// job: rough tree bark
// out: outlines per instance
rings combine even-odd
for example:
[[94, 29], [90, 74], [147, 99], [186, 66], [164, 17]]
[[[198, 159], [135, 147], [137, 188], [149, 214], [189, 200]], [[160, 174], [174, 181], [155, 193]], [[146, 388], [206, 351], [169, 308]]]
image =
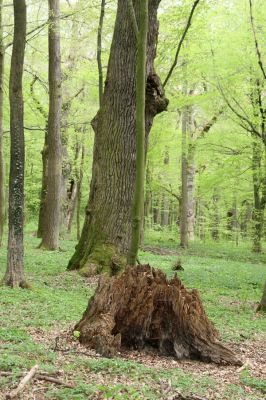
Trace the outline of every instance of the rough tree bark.
[[99, 23], [98, 27], [97, 40], [97, 55], [98, 73], [98, 77], [99, 81], [98, 85], [99, 95], [99, 106], [101, 107], [102, 103], [103, 93], [103, 78], [102, 57], [102, 37], [103, 23], [105, 11], [105, 6], [106, 0], [101, 0], [101, 5]]
[[9, 226], [8, 245], [7, 268], [3, 282], [12, 287], [28, 287], [24, 275], [23, 257], [24, 255], [23, 236], [24, 202], [24, 167], [25, 159], [24, 136], [24, 117], [23, 96], [22, 83], [25, 45], [26, 41], [26, 5], [24, 0], [13, 0], [14, 12], [14, 34], [9, 85], [10, 119], [10, 136], [11, 140], [10, 151], [9, 199]]
[[136, 263], [140, 240], [140, 236], [143, 218], [144, 208], [144, 193], [145, 171], [145, 102], [146, 80], [146, 62], [147, 44], [148, 22], [148, 0], [142, 0], [139, 7], [139, 28], [137, 32], [137, 53], [136, 76], [136, 174], [132, 212], [132, 229], [131, 240], [127, 260], [129, 265], [134, 266]]
[[261, 243], [263, 230], [264, 214], [265, 205], [264, 198], [261, 194], [261, 187], [263, 183], [261, 179], [262, 168], [261, 167], [263, 150], [262, 149], [262, 145], [258, 139], [254, 138], [253, 145], [252, 167], [253, 179], [253, 189], [254, 203], [253, 216], [252, 214], [253, 220], [253, 246], [252, 248], [253, 252], [260, 253], [262, 250], [262, 245]]
[[153, 348], [161, 353], [173, 356], [179, 359], [186, 358], [198, 359], [209, 362], [241, 365], [241, 361], [227, 348], [218, 341], [218, 333], [205, 313], [197, 290], [186, 290], [178, 278], [168, 280], [162, 271], [153, 269], [148, 264], [136, 267], [128, 267], [123, 274], [118, 277], [101, 277], [100, 283], [83, 316], [74, 329], [80, 332], [79, 341], [105, 356], [113, 356], [123, 346], [140, 349]]
[[5, 50], [3, 42], [3, 31], [2, 20], [3, 4], [3, 0], [0, 0], [0, 247], [2, 246], [3, 232], [4, 223], [5, 217], [5, 199], [4, 176], [4, 166], [3, 145], [3, 92], [4, 64], [4, 60]]
[[[109, 60], [102, 105], [92, 122], [95, 135], [92, 174], [89, 199], [86, 209], [85, 221], [81, 237], [74, 254], [69, 263], [68, 269], [79, 269], [82, 274], [91, 274], [97, 272], [106, 272], [111, 274], [123, 267], [125, 263], [131, 237], [131, 209], [135, 180], [136, 159], [135, 120], [136, 107], [135, 102], [136, 39], [129, 10], [124, 1], [119, 0], [114, 33]], [[157, 11], [160, 0], [149, 0], [149, 23], [146, 72], [147, 76], [146, 95], [146, 142], [155, 116], [166, 109], [168, 102], [165, 98], [163, 89], [154, 68], [154, 62], [158, 32]], [[139, 18], [139, 10], [140, 0], [135, 0], [134, 5], [137, 18]]]
[[44, 212], [45, 216], [42, 240], [40, 247], [50, 250], [55, 250], [59, 248], [60, 213], [61, 201], [61, 186], [62, 164], [62, 150], [60, 130], [61, 112], [62, 101], [61, 76], [60, 33], [60, 15], [59, 0], [49, 0], [49, 33], [48, 37], [49, 47], [49, 105], [48, 128], [47, 138], [48, 152], [47, 181], [47, 192], [44, 207]]

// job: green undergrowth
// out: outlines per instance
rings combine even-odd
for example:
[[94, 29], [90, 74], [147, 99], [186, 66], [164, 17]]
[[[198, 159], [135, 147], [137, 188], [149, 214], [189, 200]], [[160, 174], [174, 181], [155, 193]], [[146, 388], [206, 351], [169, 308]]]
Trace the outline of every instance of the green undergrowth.
[[[31, 290], [13, 289], [0, 286], [0, 371], [13, 371], [13, 378], [0, 377], [0, 399], [4, 397], [5, 393], [19, 381], [18, 375], [38, 363], [42, 371], [49, 373], [64, 371], [63, 380], [75, 383], [75, 388], [71, 389], [43, 382], [40, 389], [44, 399], [82, 400], [87, 399], [167, 399], [166, 388], [170, 386], [171, 392], [194, 393], [204, 396], [211, 392], [215, 393], [220, 383], [218, 378], [197, 372], [196, 363], [194, 372], [187, 371], [177, 362], [173, 367], [169, 358], [169, 368], [163, 368], [159, 366], [147, 367], [142, 363], [133, 360], [94, 358], [79, 354], [63, 353], [54, 351], [56, 336], [60, 336], [60, 332], [73, 328], [74, 324], [80, 319], [94, 290], [87, 280], [76, 273], [66, 271], [67, 263], [73, 252], [75, 244], [75, 240], [61, 240], [61, 251], [56, 252], [43, 251], [36, 248], [40, 240], [25, 232], [25, 270], [27, 278], [32, 286]], [[212, 249], [211, 244], [194, 244], [189, 251], [174, 255], [157, 255], [142, 251], [139, 255], [141, 262], [160, 268], [171, 278], [175, 273], [172, 268], [175, 261], [180, 258], [184, 271], [177, 271], [186, 288], [198, 288], [208, 314], [219, 330], [223, 340], [238, 346], [247, 341], [261, 339], [266, 331], [265, 317], [254, 313], [256, 305], [260, 298], [266, 274], [266, 268], [262, 258], [266, 255], [253, 256], [248, 247], [239, 249], [239, 260], [232, 246], [218, 248], [217, 243]], [[239, 385], [225, 384], [223, 393], [217, 392], [216, 399], [263, 399], [265, 391], [265, 383], [248, 372], [242, 371], [239, 375]], [[166, 240], [156, 244], [154, 238], [146, 243], [150, 246], [170, 248], [172, 241]], [[4, 273], [6, 261], [6, 249], [0, 248], [0, 274]], [[226, 256], [220, 256], [226, 252]]]

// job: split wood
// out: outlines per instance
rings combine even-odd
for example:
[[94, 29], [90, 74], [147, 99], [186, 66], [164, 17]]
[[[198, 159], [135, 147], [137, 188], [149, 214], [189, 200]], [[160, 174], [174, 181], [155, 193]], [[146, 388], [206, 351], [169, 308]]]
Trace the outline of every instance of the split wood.
[[[35, 373], [34, 379], [41, 380], [49, 382], [69, 388], [74, 388], [74, 386], [75, 385], [66, 383], [58, 379], [48, 375], [42, 374], [37, 373], [36, 375]], [[13, 373], [11, 372], [4, 371], [0, 371], [0, 376], [7, 377], [9, 377], [13, 375]], [[23, 375], [23, 374], [19, 374], [18, 377], [24, 376]], [[7, 398], [8, 400], [8, 397]]]
[[36, 373], [39, 368], [38, 364], [37, 366], [36, 364], [26, 375], [20, 382], [17, 388], [13, 390], [8, 394], [6, 395], [6, 399], [8, 400], [16, 398], [24, 389], [25, 387], [36, 374]]

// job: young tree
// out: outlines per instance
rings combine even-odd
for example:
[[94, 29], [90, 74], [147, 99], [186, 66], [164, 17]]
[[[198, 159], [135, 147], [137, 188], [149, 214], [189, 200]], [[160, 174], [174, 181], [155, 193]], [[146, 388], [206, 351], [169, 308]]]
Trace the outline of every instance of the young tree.
[[266, 312], [266, 283], [265, 281], [264, 287], [263, 294], [259, 305], [257, 309], [257, 311], [262, 311]]
[[61, 77], [61, 65], [60, 42], [60, 0], [49, 0], [49, 80], [49, 110], [48, 121], [47, 144], [48, 148], [47, 171], [47, 190], [44, 208], [44, 213], [45, 217], [41, 243], [40, 247], [50, 250], [55, 250], [59, 248], [60, 213], [61, 201], [61, 187], [62, 165], [62, 150], [60, 130], [62, 100]]
[[[131, 208], [135, 182], [136, 160], [136, 143], [135, 136], [136, 122], [134, 116], [136, 112], [135, 95], [136, 36], [131, 17], [130, 7], [124, 1], [118, 0], [117, 14], [104, 91], [101, 107], [92, 122], [95, 135], [92, 176], [89, 199], [86, 209], [85, 221], [80, 240], [77, 246], [76, 251], [69, 263], [68, 269], [81, 269], [81, 273], [88, 274], [103, 271], [111, 274], [125, 264], [131, 236]], [[165, 98], [163, 89], [154, 68], [154, 62], [158, 32], [157, 11], [160, 0], [149, 0], [149, 28], [147, 50], [147, 62], [146, 69], [147, 83], [146, 87], [145, 138], [146, 143], [155, 116], [166, 109], [168, 102]], [[134, 0], [134, 7], [138, 17], [140, 1]], [[148, 147], [145, 144], [145, 155]]]
[[2, 244], [3, 232], [4, 221], [5, 215], [5, 202], [4, 179], [4, 167], [3, 144], [3, 94], [4, 72], [4, 58], [5, 50], [3, 40], [3, 28], [2, 24], [3, 18], [2, 19], [3, 11], [3, 0], [0, 0], [0, 248]]
[[25, 160], [24, 145], [24, 121], [23, 98], [22, 83], [25, 45], [26, 41], [26, 5], [24, 0], [13, 0], [14, 12], [14, 33], [11, 63], [9, 87], [10, 117], [10, 135], [11, 139], [10, 154], [9, 196], [9, 224], [8, 247], [7, 269], [4, 278], [4, 283], [13, 287], [27, 287], [24, 275], [23, 266], [23, 254], [24, 250], [23, 243], [24, 193], [24, 164]]

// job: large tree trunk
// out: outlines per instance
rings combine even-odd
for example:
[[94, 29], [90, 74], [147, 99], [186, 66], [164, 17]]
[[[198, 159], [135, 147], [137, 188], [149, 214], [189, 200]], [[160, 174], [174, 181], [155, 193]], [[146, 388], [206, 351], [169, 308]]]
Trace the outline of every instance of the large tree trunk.
[[59, 249], [60, 212], [61, 202], [61, 186], [62, 164], [62, 151], [60, 130], [61, 110], [62, 99], [61, 88], [61, 70], [60, 47], [60, 17], [59, 0], [49, 0], [49, 90], [49, 105], [48, 128], [47, 138], [48, 152], [47, 183], [47, 192], [44, 207], [45, 219], [41, 247], [50, 250]]
[[26, 5], [24, 0], [13, 0], [14, 10], [14, 34], [9, 86], [10, 116], [10, 135], [11, 139], [10, 152], [9, 198], [9, 227], [8, 246], [7, 269], [4, 279], [4, 283], [13, 287], [26, 287], [26, 285], [23, 268], [23, 257], [24, 253], [23, 238], [24, 200], [24, 166], [25, 160], [24, 137], [24, 115], [22, 81], [23, 74], [24, 54], [26, 39]]
[[218, 339], [218, 333], [204, 311], [198, 292], [195, 290], [187, 291], [178, 278], [168, 280], [162, 271], [153, 269], [148, 264], [136, 267], [127, 267], [126, 271], [118, 277], [102, 277], [95, 294], [91, 300], [81, 320], [74, 329], [80, 332], [79, 341], [105, 356], [113, 356], [123, 346], [140, 349], [151, 347], [163, 354], [171, 355], [179, 359], [190, 358], [218, 363], [241, 364], [233, 352], [221, 344]]
[[[118, 0], [117, 14], [106, 79], [102, 105], [92, 123], [95, 133], [92, 175], [89, 200], [86, 209], [85, 221], [82, 232], [81, 238], [77, 246], [76, 251], [69, 263], [68, 269], [81, 269], [81, 273], [88, 274], [95, 272], [106, 272], [110, 274], [115, 272], [125, 264], [131, 236], [131, 208], [135, 181], [136, 159], [136, 137], [135, 133], [136, 125], [135, 116], [136, 110], [135, 93], [136, 38], [132, 25], [129, 9], [123, 0]], [[146, 114], [146, 143], [155, 115], [165, 110], [168, 103], [164, 96], [164, 92], [159, 79], [155, 72], [153, 63], [156, 53], [156, 45], [158, 32], [157, 11], [160, 0], [149, 0], [149, 29], [148, 36], [147, 59]], [[138, 21], [140, 0], [134, 0], [134, 5]]]
[[3, 0], [0, 0], [0, 248], [2, 245], [3, 233], [3, 229], [5, 217], [5, 199], [4, 176], [4, 166], [3, 145], [3, 94], [4, 62], [4, 58], [5, 50], [3, 42], [3, 33], [2, 18], [3, 4]]

